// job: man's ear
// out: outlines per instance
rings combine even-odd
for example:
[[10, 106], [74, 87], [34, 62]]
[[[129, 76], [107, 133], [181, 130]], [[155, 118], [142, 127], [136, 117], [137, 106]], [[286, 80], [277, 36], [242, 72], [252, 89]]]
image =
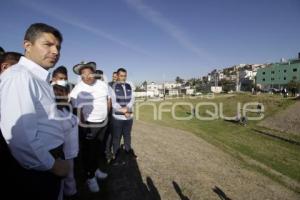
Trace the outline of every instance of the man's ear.
[[23, 46], [25, 50], [25, 52], [30, 52], [32, 45], [32, 43], [30, 41], [26, 40], [24, 40]]
[[0, 67], [0, 72], [2, 72], [10, 66], [6, 63], [2, 63]]

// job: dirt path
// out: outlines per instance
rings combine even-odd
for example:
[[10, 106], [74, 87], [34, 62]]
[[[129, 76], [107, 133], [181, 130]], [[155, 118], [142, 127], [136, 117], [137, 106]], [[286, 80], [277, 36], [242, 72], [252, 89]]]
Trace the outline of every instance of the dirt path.
[[[284, 187], [264, 176], [257, 173], [241, 167], [237, 161], [227, 154], [198, 137], [190, 133], [176, 129], [155, 125], [140, 121], [135, 121], [133, 131], [133, 145], [139, 157], [136, 163], [127, 164], [127, 169], [135, 168], [135, 170], [128, 173], [124, 176], [125, 168], [116, 173], [117, 170], [111, 169], [112, 176], [108, 183], [109, 192], [111, 199], [168, 199], [172, 200], [177, 199], [191, 200], [210, 199], [281, 199], [289, 199], [293, 200], [300, 199], [299, 195]], [[119, 180], [119, 186], [124, 181], [130, 183], [123, 190], [115, 189], [116, 183], [114, 177], [123, 177], [123, 180]], [[125, 194], [121, 195], [120, 192], [125, 190]]]

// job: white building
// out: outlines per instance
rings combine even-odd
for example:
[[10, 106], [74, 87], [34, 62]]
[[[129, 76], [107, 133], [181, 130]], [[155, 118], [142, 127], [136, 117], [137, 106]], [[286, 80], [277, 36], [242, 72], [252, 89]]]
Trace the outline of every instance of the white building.
[[240, 71], [239, 75], [240, 79], [242, 79], [255, 80], [255, 77], [257, 73], [257, 71], [247, 70], [244, 70]]
[[146, 91], [143, 93], [142, 92], [138, 95], [141, 95], [145, 97], [146, 97], [146, 96], [151, 98], [154, 97], [158, 97], [163, 95], [164, 91], [164, 85], [162, 84], [158, 84], [154, 82], [151, 82], [150, 84], [149, 82], [145, 88], [145, 85], [142, 85], [141, 88], [142, 89]]
[[169, 96], [178, 96], [179, 94], [179, 89], [168, 89], [169, 93]]
[[189, 89], [186, 89], [186, 95], [191, 95], [195, 94], [195, 89], [191, 88], [187, 88]]
[[165, 90], [166, 89], [171, 89], [181, 87], [181, 84], [179, 83], [164, 83]]
[[212, 86], [211, 88], [211, 92], [216, 93], [221, 93], [222, 91], [222, 87], [218, 86]]

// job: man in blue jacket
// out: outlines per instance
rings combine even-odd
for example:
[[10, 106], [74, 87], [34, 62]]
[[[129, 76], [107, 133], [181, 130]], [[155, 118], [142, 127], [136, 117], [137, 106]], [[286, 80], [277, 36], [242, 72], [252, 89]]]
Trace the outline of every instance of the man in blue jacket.
[[119, 164], [118, 159], [120, 148], [121, 137], [123, 136], [124, 140], [124, 144], [126, 153], [134, 158], [138, 158], [131, 147], [131, 131], [133, 123], [133, 115], [132, 110], [134, 102], [133, 90], [132, 85], [126, 82], [127, 76], [127, 71], [123, 68], [119, 68], [117, 71], [117, 81], [113, 84], [111, 88], [112, 110], [113, 143], [113, 152], [115, 159], [115, 165]]

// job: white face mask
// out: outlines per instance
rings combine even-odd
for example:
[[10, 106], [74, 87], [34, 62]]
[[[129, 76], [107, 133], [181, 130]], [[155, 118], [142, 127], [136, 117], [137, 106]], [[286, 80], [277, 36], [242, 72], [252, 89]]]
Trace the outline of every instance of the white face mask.
[[65, 80], [60, 80], [56, 81], [56, 84], [61, 86], [66, 87], [68, 84], [69, 83]]

